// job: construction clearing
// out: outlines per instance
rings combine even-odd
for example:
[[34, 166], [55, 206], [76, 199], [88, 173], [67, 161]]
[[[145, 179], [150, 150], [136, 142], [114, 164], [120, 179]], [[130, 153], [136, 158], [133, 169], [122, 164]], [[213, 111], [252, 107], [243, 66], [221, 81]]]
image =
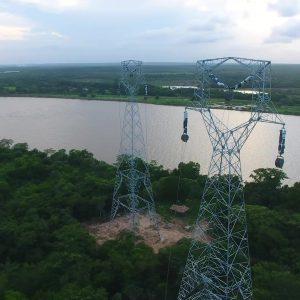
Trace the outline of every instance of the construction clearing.
[[[155, 253], [158, 253], [160, 249], [174, 245], [183, 238], [192, 238], [192, 228], [179, 220], [175, 219], [171, 222], [167, 222], [161, 219], [158, 220], [159, 228], [159, 233], [148, 216], [142, 215], [138, 215], [139, 220], [136, 234], [141, 237], [145, 244], [151, 247]], [[109, 240], [113, 240], [118, 238], [122, 232], [131, 232], [130, 220], [131, 216], [129, 215], [118, 217], [109, 222], [88, 224], [85, 225], [91, 235], [95, 237], [98, 244], [100, 245]], [[204, 237], [203, 241], [205, 241]]]

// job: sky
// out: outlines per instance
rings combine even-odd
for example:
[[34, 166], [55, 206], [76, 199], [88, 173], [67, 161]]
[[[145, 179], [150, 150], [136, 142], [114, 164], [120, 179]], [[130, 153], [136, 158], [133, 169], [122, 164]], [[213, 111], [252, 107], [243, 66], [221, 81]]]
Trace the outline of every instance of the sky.
[[82, 63], [100, 63], [117, 62], [128, 59], [136, 59], [148, 62], [194, 62], [199, 59], [233, 56], [270, 60], [274, 63], [300, 63], [300, 0], [0, 0], [0, 64]]

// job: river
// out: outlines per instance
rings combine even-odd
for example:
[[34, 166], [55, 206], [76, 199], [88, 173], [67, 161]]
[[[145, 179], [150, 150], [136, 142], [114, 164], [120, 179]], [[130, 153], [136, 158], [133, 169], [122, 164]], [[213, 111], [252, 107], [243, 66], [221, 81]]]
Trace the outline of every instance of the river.
[[[0, 102], [0, 138], [9, 138], [17, 142], [27, 142], [30, 148], [36, 148], [42, 150], [49, 148], [58, 149], [86, 149], [94, 154], [96, 158], [110, 163], [114, 163], [119, 150], [121, 128], [124, 108], [125, 104], [119, 102], [37, 98], [9, 98], [1, 97]], [[183, 107], [164, 106], [140, 104], [140, 109], [144, 130], [148, 155], [148, 160], [155, 160], [167, 168], [175, 168], [180, 161], [192, 161], [199, 162], [201, 166], [201, 172], [206, 175], [212, 151], [211, 145], [200, 113], [194, 112], [189, 112], [189, 131], [190, 139], [187, 144], [183, 144], [180, 139], [182, 133]], [[242, 170], [244, 179], [249, 181], [249, 176], [254, 169], [261, 168], [274, 167], [274, 162], [277, 155], [278, 138], [280, 126], [271, 124], [259, 123], [255, 128], [241, 152]], [[285, 183], [290, 184], [300, 180], [300, 137], [299, 133], [300, 123], [300, 117], [294, 116], [282, 116], [286, 123], [287, 135], [285, 162], [283, 169], [289, 178]], [[227, 124], [232, 126], [241, 123], [249, 118], [249, 112], [215, 110], [214, 113]]]

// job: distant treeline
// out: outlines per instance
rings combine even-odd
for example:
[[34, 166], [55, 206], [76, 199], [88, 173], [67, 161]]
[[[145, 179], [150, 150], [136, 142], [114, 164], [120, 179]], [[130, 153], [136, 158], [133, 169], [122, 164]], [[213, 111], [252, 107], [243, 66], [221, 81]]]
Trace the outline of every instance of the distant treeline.
[[[184, 239], [172, 247], [163, 249], [157, 254], [131, 234], [125, 233], [117, 240], [107, 242], [101, 246], [97, 245], [95, 240], [86, 230], [82, 223], [97, 221], [106, 221], [109, 217], [116, 167], [97, 160], [87, 150], [55, 151], [51, 149], [43, 151], [29, 150], [26, 143], [13, 144], [12, 140], [0, 140], [0, 299], [9, 300], [80, 300], [149, 300], [176, 299], [189, 247], [190, 241]], [[280, 169], [258, 169], [253, 172], [252, 177], [253, 181], [245, 184], [245, 195], [247, 207], [251, 261], [253, 274], [254, 300], [272, 300], [298, 300], [300, 293], [300, 182], [291, 187], [281, 185], [285, 175]], [[167, 170], [153, 162], [149, 164], [158, 212], [168, 219], [174, 218], [168, 207], [177, 200], [191, 208], [187, 216], [179, 217], [183, 222], [194, 223], [198, 210], [206, 176], [200, 174], [200, 165], [196, 163], [182, 163], [175, 170]], [[179, 193], [177, 197], [179, 171], [181, 176]]]
[[[110, 65], [55, 65], [0, 67], [0, 96], [46, 96], [77, 97], [93, 99], [100, 95], [118, 95], [121, 93], [119, 85], [120, 71], [120, 66], [116, 64]], [[154, 64], [155, 65], [144, 64], [144, 71], [148, 88], [148, 95], [158, 97], [162, 96], [175, 97], [184, 97], [193, 98], [193, 89], [181, 89], [173, 90], [166, 88], [162, 88], [162, 86], [180, 86], [184, 85], [193, 86], [197, 85], [197, 81], [195, 75], [195, 66], [192, 64], [168, 64], [164, 65]], [[272, 95], [274, 101], [284, 105], [300, 105], [300, 65], [275, 65], [272, 66], [272, 84], [273, 90]], [[221, 78], [226, 76], [226, 82], [238, 82], [242, 80], [238, 67], [239, 66], [229, 65], [220, 69], [218, 74]], [[220, 93], [214, 90], [211, 97], [220, 97]], [[249, 96], [245, 95], [239, 95], [239, 99], [249, 100]], [[140, 95], [144, 95], [144, 88], [141, 86]], [[6, 71], [20, 71], [10, 73]]]

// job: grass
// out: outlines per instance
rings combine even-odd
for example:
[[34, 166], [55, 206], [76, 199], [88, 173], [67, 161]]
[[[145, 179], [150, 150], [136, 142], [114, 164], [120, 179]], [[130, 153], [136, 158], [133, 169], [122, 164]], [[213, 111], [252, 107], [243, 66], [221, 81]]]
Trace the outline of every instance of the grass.
[[[27, 94], [15, 96], [12, 97], [30, 97], [51, 98], [74, 99], [87, 100], [110, 101], [117, 101], [126, 102], [128, 98], [123, 95], [106, 95], [98, 94], [93, 96], [89, 95], [84, 96], [77, 94], [73, 94], [67, 93], [69, 94]], [[171, 97], [167, 97], [161, 96], [159, 97], [149, 96], [145, 98], [144, 96], [138, 96], [136, 100], [140, 103], [143, 103], [159, 105], [180, 106], [192, 106], [192, 102], [189, 98]], [[276, 108], [279, 114], [292, 115], [300, 116], [300, 104], [294, 105], [279, 105], [277, 106], [275, 101]], [[221, 99], [211, 99], [210, 102], [213, 105], [220, 105], [227, 106], [229, 110], [230, 107], [241, 106], [245, 106], [251, 103], [248, 101], [236, 99], [233, 100], [228, 103]], [[223, 109], [225, 107], [219, 107]]]

